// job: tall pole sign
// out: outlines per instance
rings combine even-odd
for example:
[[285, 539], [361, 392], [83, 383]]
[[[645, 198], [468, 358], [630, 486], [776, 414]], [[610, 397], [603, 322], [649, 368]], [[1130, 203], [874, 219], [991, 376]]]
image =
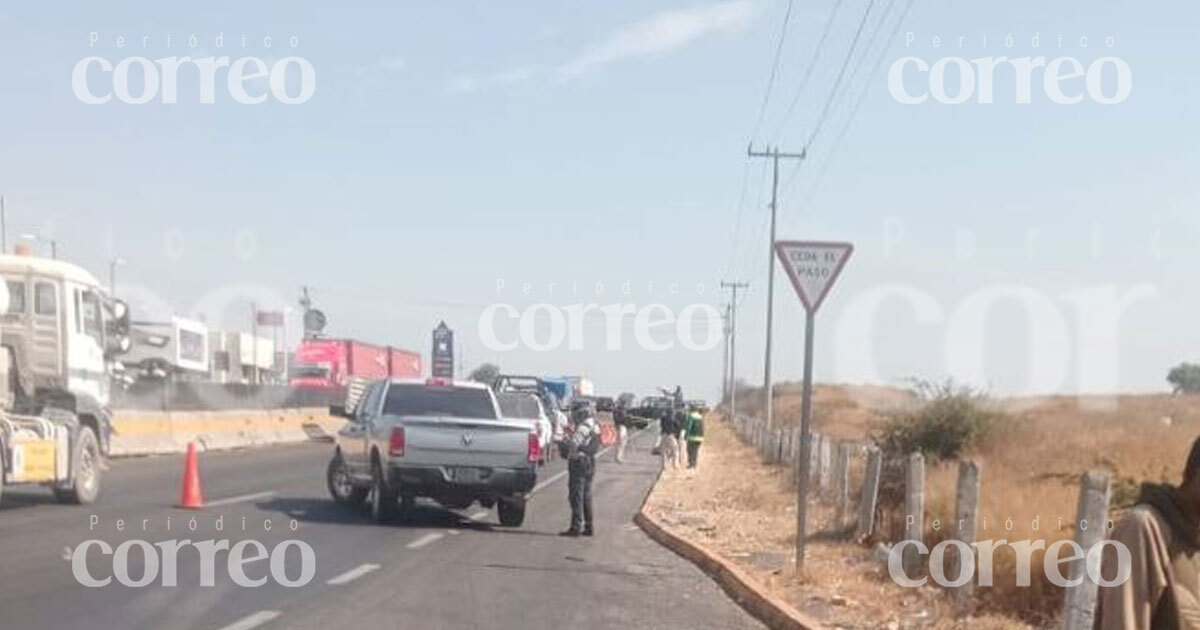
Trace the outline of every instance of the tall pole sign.
[[774, 246], [778, 258], [805, 308], [806, 314], [801, 432], [801, 450], [796, 462], [798, 475], [796, 553], [796, 568], [801, 571], [804, 562], [807, 519], [807, 506], [810, 477], [812, 397], [812, 370], [815, 315], [852, 253], [853, 245], [849, 243], [809, 241], [777, 241]]
[[454, 378], [454, 345], [453, 332], [443, 321], [432, 331], [431, 376], [435, 378], [445, 378], [450, 379]]

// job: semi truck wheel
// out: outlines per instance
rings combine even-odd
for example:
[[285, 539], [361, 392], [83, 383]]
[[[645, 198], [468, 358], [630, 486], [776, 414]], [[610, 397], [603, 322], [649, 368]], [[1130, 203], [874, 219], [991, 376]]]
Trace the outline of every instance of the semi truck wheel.
[[53, 492], [57, 502], [84, 505], [93, 503], [99, 495], [101, 475], [101, 464], [98, 440], [93, 430], [89, 427], [80, 427], [72, 453], [72, 486], [65, 488], [54, 488]]

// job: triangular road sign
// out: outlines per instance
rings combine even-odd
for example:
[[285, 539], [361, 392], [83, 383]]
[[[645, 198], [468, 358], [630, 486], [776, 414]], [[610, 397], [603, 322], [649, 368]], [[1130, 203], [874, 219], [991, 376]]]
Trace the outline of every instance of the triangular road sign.
[[853, 252], [853, 245], [849, 243], [837, 242], [803, 241], [777, 241], [774, 246], [776, 253], [802, 302], [810, 313], [817, 310]]

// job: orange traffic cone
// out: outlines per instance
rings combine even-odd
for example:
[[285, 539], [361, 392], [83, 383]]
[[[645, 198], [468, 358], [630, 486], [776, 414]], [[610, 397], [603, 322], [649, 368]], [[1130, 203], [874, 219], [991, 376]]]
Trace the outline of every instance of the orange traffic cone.
[[187, 509], [202, 509], [204, 505], [198, 468], [198, 461], [194, 443], [189, 442], [185, 460], [185, 466], [180, 507]]

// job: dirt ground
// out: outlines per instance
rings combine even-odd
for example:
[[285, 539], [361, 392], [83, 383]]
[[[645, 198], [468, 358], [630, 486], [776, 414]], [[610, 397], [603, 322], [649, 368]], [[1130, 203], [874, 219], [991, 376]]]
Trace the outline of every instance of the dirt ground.
[[[649, 497], [647, 508], [668, 527], [735, 562], [785, 601], [831, 628], [872, 630], [911, 628], [1000, 630], [1032, 627], [994, 615], [958, 617], [950, 599], [937, 588], [905, 589], [892, 582], [883, 563], [872, 558], [872, 550], [850, 542], [838, 525], [835, 511], [822, 505], [810, 510], [810, 529], [814, 533], [808, 544], [805, 573], [799, 577], [794, 570], [795, 491], [784, 468], [763, 463], [753, 450], [741, 444], [728, 426], [714, 419], [706, 425], [706, 440], [697, 470], [668, 471]], [[846, 515], [848, 525], [854, 516]]]

